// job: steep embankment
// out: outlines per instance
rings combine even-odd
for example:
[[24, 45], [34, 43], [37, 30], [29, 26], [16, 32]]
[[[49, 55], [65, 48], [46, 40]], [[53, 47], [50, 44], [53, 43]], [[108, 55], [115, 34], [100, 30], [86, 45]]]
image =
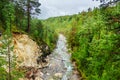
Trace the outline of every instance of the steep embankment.
[[21, 70], [25, 70], [25, 74], [24, 77], [26, 78], [19, 78], [19, 80], [30, 80], [28, 79], [42, 80], [41, 75], [42, 77], [42, 74], [39, 68], [43, 67], [40, 65], [42, 64], [38, 64], [37, 61], [38, 57], [43, 54], [42, 53], [42, 52], [40, 48], [37, 44], [36, 42], [29, 38], [29, 36], [24, 34], [13, 34], [13, 43], [14, 47], [13, 54], [17, 57], [16, 59], [17, 63], [17, 67]]
[[[0, 38], [0, 50], [5, 51], [7, 51], [7, 55], [4, 51], [4, 54], [0, 53], [0, 57], [3, 58], [6, 63], [8, 62], [8, 54], [10, 57], [11, 55], [10, 61], [11, 65], [10, 63], [11, 69], [12, 79], [15, 80], [30, 80], [30, 79], [41, 80], [41, 76], [42, 74], [39, 68], [43, 67], [41, 66], [42, 65], [37, 63], [37, 59], [41, 56], [43, 52], [42, 51], [42, 47], [40, 48], [37, 44], [36, 42], [31, 39], [30, 38], [28, 35], [24, 34], [13, 34], [13, 36], [11, 39], [5, 38], [6, 37], [8, 36], [6, 35], [2, 35]], [[2, 66], [0, 66], [1, 68], [5, 68], [3, 70], [5, 74], [2, 73], [0, 74], [5, 76], [8, 75], [10, 68], [9, 71], [7, 65], [9, 64], [5, 64]], [[9, 46], [10, 46], [8, 50], [8, 41], [9, 39], [10, 41], [11, 42], [11, 41], [12, 38], [12, 42]], [[13, 70], [17, 71], [19, 71], [14, 74], [12, 74]], [[4, 48], [4, 44], [6, 46], [7, 44], [7, 47]], [[22, 74], [17, 73], [19, 72], [22, 72]], [[18, 77], [17, 76], [17, 75], [21, 75], [23, 76], [18, 76]], [[19, 78], [20, 77], [25, 77], [23, 78]], [[12, 46], [14, 47], [12, 50]], [[16, 78], [16, 79], [13, 77], [16, 77], [18, 78]], [[17, 63], [14, 65], [12, 64]], [[1, 78], [2, 80], [4, 79], [2, 78]], [[10, 51], [10, 55], [9, 54]]]
[[31, 39], [27, 36], [29, 35], [21, 34], [14, 34], [13, 36], [13, 40], [14, 48], [13, 52], [17, 57], [17, 61], [18, 61], [22, 62], [17, 64], [20, 66], [27, 66], [36, 67], [37, 66], [37, 62], [36, 61], [38, 57], [40, 54], [39, 46], [35, 43], [37, 42], [35, 42]]

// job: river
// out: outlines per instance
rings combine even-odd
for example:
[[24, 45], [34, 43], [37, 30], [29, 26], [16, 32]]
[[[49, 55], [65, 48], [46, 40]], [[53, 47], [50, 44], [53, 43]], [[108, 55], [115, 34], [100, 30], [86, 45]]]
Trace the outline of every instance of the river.
[[48, 56], [48, 66], [42, 69], [43, 76], [43, 80], [81, 80], [79, 79], [77, 74], [75, 74], [73, 70], [74, 68], [72, 64], [70, 59], [71, 57], [71, 55], [68, 51], [66, 39], [64, 36], [65, 35], [59, 34], [59, 39], [58, 37], [57, 45], [55, 49], [52, 53], [52, 54]]

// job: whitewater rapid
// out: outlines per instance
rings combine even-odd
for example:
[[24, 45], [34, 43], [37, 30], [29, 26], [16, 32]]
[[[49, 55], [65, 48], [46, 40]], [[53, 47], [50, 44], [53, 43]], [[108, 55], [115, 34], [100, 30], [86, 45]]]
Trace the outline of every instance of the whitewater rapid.
[[69, 52], [68, 51], [66, 39], [64, 36], [65, 35], [59, 34], [59, 36], [55, 50], [54, 50], [50, 56], [48, 56], [49, 58], [48, 67], [47, 67], [43, 69], [42, 68], [43, 76], [43, 80], [79, 80], [75, 74], [73, 74], [73, 68], [71, 60], [70, 61], [71, 56]]

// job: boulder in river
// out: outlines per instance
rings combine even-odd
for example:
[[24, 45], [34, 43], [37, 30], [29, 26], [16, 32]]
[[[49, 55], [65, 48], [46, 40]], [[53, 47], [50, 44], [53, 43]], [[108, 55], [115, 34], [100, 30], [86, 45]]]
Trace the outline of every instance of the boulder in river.
[[64, 74], [60, 73], [55, 73], [54, 76], [60, 78], [62, 78], [62, 75]]

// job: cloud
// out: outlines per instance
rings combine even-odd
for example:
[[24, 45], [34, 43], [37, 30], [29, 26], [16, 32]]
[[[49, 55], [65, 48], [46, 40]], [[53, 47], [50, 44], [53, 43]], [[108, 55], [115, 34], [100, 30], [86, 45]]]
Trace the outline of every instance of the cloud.
[[40, 19], [45, 19], [51, 17], [57, 16], [68, 15], [74, 14], [80, 12], [84, 10], [87, 10], [90, 6], [92, 8], [99, 5], [100, 3], [95, 1], [89, 0], [39, 0], [41, 4], [40, 8], [41, 10], [41, 14], [39, 16]]

